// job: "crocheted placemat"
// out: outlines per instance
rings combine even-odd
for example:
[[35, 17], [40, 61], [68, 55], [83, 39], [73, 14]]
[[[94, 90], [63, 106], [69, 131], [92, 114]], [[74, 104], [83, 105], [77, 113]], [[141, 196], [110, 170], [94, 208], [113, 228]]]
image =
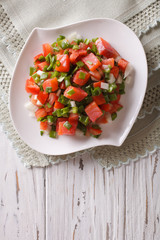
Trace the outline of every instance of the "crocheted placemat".
[[[39, 153], [27, 146], [19, 137], [13, 126], [9, 115], [8, 106], [8, 92], [12, 74], [17, 56], [18, 56], [24, 44], [27, 33], [27, 30], [22, 37], [22, 29], [17, 30], [14, 24], [18, 22], [17, 17], [9, 15], [7, 7], [7, 1], [2, 1], [0, 8], [0, 51], [1, 49], [0, 63], [0, 123], [11, 142], [13, 146], [24, 165], [28, 167], [33, 166], [45, 167], [51, 163], [68, 160], [80, 154], [83, 159], [83, 154], [90, 152], [91, 157], [97, 160], [100, 164], [108, 169], [115, 166], [118, 166], [123, 163], [128, 163], [131, 159], [136, 160], [139, 156], [143, 156], [152, 151], [156, 150], [160, 145], [160, 120], [159, 116], [160, 110], [160, 83], [159, 79], [160, 73], [159, 67], [160, 61], [160, 10], [160, 1], [141, 1], [130, 9], [129, 6], [127, 10], [115, 17], [120, 20], [132, 29], [139, 37], [145, 49], [148, 63], [149, 75], [147, 91], [145, 97], [144, 102], [136, 122], [133, 127], [129, 135], [124, 143], [121, 147], [103, 146], [90, 149], [89, 150], [61, 156], [50, 156]], [[109, 17], [102, 14], [102, 17]], [[92, 17], [97, 17], [94, 13]]]

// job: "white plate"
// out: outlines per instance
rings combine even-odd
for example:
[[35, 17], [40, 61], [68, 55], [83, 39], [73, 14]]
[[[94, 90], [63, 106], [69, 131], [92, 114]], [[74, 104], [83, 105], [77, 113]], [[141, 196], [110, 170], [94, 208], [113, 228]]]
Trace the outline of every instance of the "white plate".
[[[27, 144], [32, 148], [42, 153], [53, 155], [60, 155], [74, 152], [96, 146], [105, 145], [110, 145], [119, 146], [124, 142], [136, 119], [144, 98], [147, 84], [147, 64], [144, 50], [137, 36], [125, 25], [115, 20], [109, 19], [93, 19], [54, 29], [47, 29], [35, 28], [30, 35], [21, 53], [16, 65], [10, 87], [10, 113], [15, 127], [20, 136], [24, 141]], [[120, 55], [131, 63], [135, 71], [132, 83], [127, 86], [126, 90], [126, 94], [121, 97], [121, 102], [124, 107], [118, 114], [117, 119], [110, 123], [103, 125], [103, 135], [98, 139], [85, 137], [85, 136], [80, 137], [76, 136], [61, 136], [56, 139], [52, 139], [48, 135], [40, 136], [39, 122], [37, 123], [36, 119], [29, 117], [28, 109], [25, 109], [24, 104], [28, 101], [29, 97], [25, 90], [25, 82], [29, 75], [29, 67], [33, 65], [33, 57], [42, 52], [42, 43], [48, 43], [52, 44], [60, 34], [66, 36], [73, 32], [76, 32], [85, 38], [91, 39], [97, 37], [101, 37], [108, 41], [120, 54]]]

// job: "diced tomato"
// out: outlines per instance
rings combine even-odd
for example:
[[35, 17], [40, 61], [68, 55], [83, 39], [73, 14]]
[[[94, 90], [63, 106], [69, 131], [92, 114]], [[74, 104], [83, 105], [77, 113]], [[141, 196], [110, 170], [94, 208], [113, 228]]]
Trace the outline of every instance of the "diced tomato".
[[34, 95], [39, 93], [40, 91], [40, 87], [35, 83], [33, 78], [31, 76], [31, 78], [26, 80], [25, 89], [27, 93], [29, 93], [34, 94]]
[[117, 94], [117, 99], [113, 101], [111, 101], [112, 104], [117, 103], [121, 100], [120, 99], [121, 95], [119, 94]]
[[38, 109], [35, 113], [36, 118], [39, 119], [39, 118], [47, 116], [47, 113], [44, 108], [39, 108], [41, 109]]
[[38, 64], [42, 63], [38, 60], [37, 59], [35, 63], [34, 61], [34, 67], [39, 69], [38, 66]]
[[127, 66], [129, 62], [122, 58], [118, 61], [118, 63], [119, 69], [124, 73]]
[[109, 104], [104, 104], [99, 107], [106, 112], [110, 112], [112, 108], [112, 105], [108, 103]]
[[[65, 90], [64, 95], [64, 96], [68, 98], [79, 102], [83, 100], [88, 94], [83, 90], [80, 88], [75, 87], [71, 86], [70, 86]], [[67, 93], [71, 90], [73, 90], [73, 94], [71, 95]]]
[[[66, 54], [63, 55], [57, 54], [57, 65], [56, 64], [55, 70], [61, 72], [68, 72], [70, 69], [70, 60], [68, 55]], [[57, 66], [59, 63], [60, 65], [61, 66]]]
[[65, 82], [63, 80], [60, 84], [60, 89], [66, 89]]
[[110, 65], [113, 69], [114, 65], [114, 58], [109, 58], [107, 59], [103, 59], [101, 63], [102, 63], [102, 68], [103, 66], [104, 65]]
[[37, 95], [32, 95], [30, 99], [31, 103], [36, 106], [37, 106]]
[[95, 70], [93, 71], [88, 72], [92, 75], [90, 76], [92, 76], [96, 79], [97, 79], [98, 82], [101, 78], [101, 73], [100, 75], [99, 71]]
[[113, 105], [112, 103], [112, 107], [110, 111], [111, 114], [118, 111], [119, 110], [123, 107], [122, 105], [118, 103], [114, 103]]
[[80, 49], [86, 50], [88, 47], [88, 45], [82, 42], [80, 42], [79, 46], [79, 50]]
[[101, 88], [101, 82], [105, 82], [104, 81], [105, 80], [100, 81], [93, 83], [93, 86], [94, 88], [99, 87]]
[[97, 39], [95, 43], [97, 47], [99, 54], [104, 56], [108, 58], [115, 58], [120, 55], [119, 54], [107, 41], [106, 41], [102, 38], [101, 37]]
[[65, 123], [68, 119], [69, 118], [65, 118], [61, 117], [63, 118], [58, 118], [56, 124], [56, 132], [60, 131], [59, 130], [59, 123], [64, 121]]
[[101, 105], [105, 103], [106, 103], [106, 101], [102, 93], [98, 96], [94, 96], [92, 97], [93, 99], [97, 104], [97, 105]]
[[59, 122], [58, 136], [59, 135], [75, 135], [76, 130], [78, 123], [78, 119], [77, 121], [73, 120], [75, 121], [71, 120], [68, 120], [68, 121], [71, 125], [72, 127], [69, 129], [67, 129], [64, 125], [64, 123], [67, 121]]
[[51, 106], [51, 107], [47, 105], [47, 102], [44, 106], [46, 112], [48, 113], [53, 112], [53, 106]]
[[78, 120], [79, 118], [79, 114], [77, 113], [70, 113], [69, 118], [69, 120]]
[[40, 91], [37, 97], [37, 98], [43, 105], [45, 103], [48, 97], [48, 93], [41, 91]]
[[41, 53], [37, 55], [34, 57], [34, 62], [36, 62], [37, 61], [39, 57], [43, 56], [43, 54]]
[[[81, 69], [77, 71], [73, 78], [73, 82], [74, 82], [79, 85], [82, 86], [85, 84], [86, 84], [90, 77], [90, 73], [83, 69]], [[81, 75], [82, 73], [82, 77]]]
[[45, 61], [43, 62], [41, 62], [37, 64], [37, 66], [42, 72], [45, 66], [49, 66], [49, 63]]
[[115, 66], [111, 69], [110, 73], [112, 73], [116, 79], [117, 79], [117, 78], [119, 74], [119, 68], [116, 66]]
[[56, 100], [54, 105], [54, 109], [60, 109], [64, 108], [64, 104], [61, 103], [57, 100]]
[[96, 120], [96, 123], [99, 124], [105, 124], [109, 121], [107, 121], [106, 113], [102, 113], [104, 114], [99, 118]]
[[101, 116], [102, 116], [103, 113], [95, 101], [92, 102], [88, 105], [86, 106], [85, 111], [91, 120], [93, 122], [94, 122]]
[[96, 129], [90, 126], [88, 128], [89, 133], [95, 136], [99, 135], [103, 132], [102, 131], [101, 129]]
[[48, 102], [50, 105], [54, 105], [53, 104], [58, 98], [59, 97], [55, 94], [57, 93], [49, 93]]
[[53, 54], [53, 50], [52, 46], [48, 43], [46, 43], [42, 45], [43, 49], [44, 56], [46, 57], [49, 53]]
[[51, 87], [52, 88], [52, 92], [56, 91], [58, 88], [58, 81], [56, 77], [52, 79], [48, 79], [43, 82], [43, 88], [46, 93], [46, 88]]
[[87, 50], [81, 49], [77, 50], [73, 50], [70, 56], [70, 60], [73, 65], [74, 63], [75, 65], [76, 61], [80, 60], [80, 57], [88, 55], [87, 54]]
[[43, 130], [47, 130], [48, 126], [48, 122], [46, 121], [42, 122], [40, 122], [40, 129]]
[[82, 58], [82, 60], [87, 66], [90, 70], [91, 71], [95, 71], [100, 65], [101, 67], [101, 63], [97, 57], [92, 53], [91, 53], [86, 56]]

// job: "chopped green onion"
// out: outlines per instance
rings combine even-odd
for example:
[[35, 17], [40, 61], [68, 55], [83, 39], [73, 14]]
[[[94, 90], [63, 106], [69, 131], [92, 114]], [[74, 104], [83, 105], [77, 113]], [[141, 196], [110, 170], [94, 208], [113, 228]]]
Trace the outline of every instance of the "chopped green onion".
[[63, 81], [65, 77], [64, 76], [60, 76], [62, 77], [58, 78], [58, 82], [62, 82]]
[[46, 87], [46, 91], [47, 93], [51, 93], [52, 91], [52, 87]]
[[90, 39], [85, 39], [84, 43], [87, 45], [90, 43]]
[[68, 121], [67, 121], [63, 124], [64, 128], [65, 126], [69, 131], [72, 126]]
[[61, 104], [67, 105], [69, 103], [69, 99], [65, 97], [65, 96], [61, 94], [58, 99], [58, 102], [63, 103]]
[[54, 138], [56, 138], [56, 131], [51, 130], [49, 133], [49, 137]]
[[69, 52], [70, 51], [66, 50], [65, 49], [64, 54], [69, 54]]
[[32, 77], [35, 81], [36, 83], [40, 82], [40, 78], [38, 74], [36, 73], [32, 75]]
[[110, 84], [109, 83], [109, 87], [108, 92], [110, 92], [114, 91], [117, 87], [118, 86], [114, 83]]
[[[61, 117], [62, 116], [62, 112], [61, 109], [57, 109], [56, 112], [57, 117]], [[53, 113], [52, 112], [52, 114], [53, 114]]]
[[77, 128], [81, 131], [82, 131], [85, 136], [86, 134], [87, 129], [86, 126], [79, 122], [78, 123]]
[[89, 117], [81, 114], [79, 118], [79, 121], [86, 126], [89, 124]]
[[78, 46], [80, 43], [81, 42], [83, 42], [83, 39], [77, 39], [73, 40], [77, 43]]
[[73, 49], [75, 50], [78, 50], [79, 48], [79, 46], [77, 45], [73, 45]]
[[65, 86], [66, 88], [72, 85], [71, 84], [70, 78], [65, 78]]
[[40, 77], [40, 80], [46, 80], [44, 79], [48, 78], [48, 73], [42, 73]]
[[73, 71], [72, 74], [74, 74], [79, 68], [80, 67], [76, 66]]
[[93, 37], [92, 42], [97, 42], [95, 41], [99, 38], [97, 37], [98, 38], [94, 38]]
[[66, 93], [70, 96], [71, 96], [76, 92], [72, 89], [71, 89]]
[[46, 72], [48, 67], [48, 65], [45, 65], [43, 69], [44, 72]]
[[100, 126], [97, 124], [92, 124], [92, 128], [101, 130]]
[[117, 115], [117, 113], [115, 112], [111, 114], [112, 121], [116, 119]]
[[92, 65], [94, 64], [92, 62], [88, 60], [89, 61], [85, 61], [89, 64]]
[[53, 116], [49, 115], [47, 116], [47, 120], [49, 123], [53, 123]]
[[82, 105], [81, 104], [78, 108], [78, 112], [80, 113], [84, 112], [84, 106]]
[[46, 104], [48, 108], [51, 108], [53, 106], [49, 103]]
[[86, 73], [82, 72], [79, 73], [79, 78], [81, 79], [85, 79], [86, 75]]
[[71, 112], [74, 113], [78, 113], [78, 107], [72, 107]]
[[42, 55], [37, 59], [42, 62], [45, 61], [45, 57]]
[[105, 99], [106, 103], [109, 103], [110, 99], [109, 100], [108, 94], [104, 93], [106, 94], [103, 93], [103, 95]]
[[51, 54], [50, 52], [45, 58], [46, 62], [50, 63], [51, 61], [51, 57], [52, 59]]
[[65, 39], [65, 36], [61, 35], [59, 35], [58, 39], [57, 37], [57, 42], [61, 40]]
[[46, 117], [41, 117], [36, 120], [39, 121], [43, 122], [47, 120]]
[[123, 81], [119, 86], [119, 93], [120, 95], [125, 94], [125, 83]]
[[99, 87], [95, 87], [97, 88], [91, 89], [92, 95], [93, 96], [98, 96], [102, 93], [102, 89]]
[[40, 87], [40, 91], [44, 91], [42, 83], [39, 87]]
[[59, 47], [55, 47], [57, 46], [53, 47], [53, 50], [57, 52], [61, 51], [60, 50]]
[[81, 61], [79, 61], [75, 64], [79, 67], [83, 67], [84, 65], [85, 64]]
[[110, 94], [109, 97], [110, 101], [114, 101], [117, 100], [117, 96], [114, 92], [114, 94]]
[[56, 65], [58, 68], [61, 64], [59, 60], [56, 61]]
[[70, 109], [69, 107], [66, 107], [61, 109], [62, 115], [69, 113]]
[[32, 67], [30, 67], [30, 76], [34, 75], [33, 74], [36, 70], [36, 68]]
[[59, 72], [58, 71], [54, 71], [51, 76], [51, 78], [58, 77], [59, 77]]
[[40, 135], [43, 136], [44, 132], [45, 131], [40, 131]]

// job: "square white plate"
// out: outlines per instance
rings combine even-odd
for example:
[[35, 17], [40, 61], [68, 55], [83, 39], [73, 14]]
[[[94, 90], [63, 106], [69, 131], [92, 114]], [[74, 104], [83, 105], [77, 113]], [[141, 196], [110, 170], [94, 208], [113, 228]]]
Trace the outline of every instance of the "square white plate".
[[[16, 65], [10, 87], [10, 114], [14, 124], [15, 128], [24, 142], [34, 149], [44, 154], [57, 155], [67, 154], [96, 146], [105, 145], [110, 145], [119, 146], [124, 142], [136, 119], [143, 101], [147, 84], [147, 63], [145, 53], [140, 41], [134, 33], [125, 25], [118, 21], [111, 19], [93, 19], [54, 29], [47, 29], [35, 28], [31, 33], [23, 48]], [[73, 32], [76, 32], [81, 35], [84, 39], [87, 38], [91, 39], [97, 37], [101, 37], [108, 41], [119, 53], [122, 57], [130, 62], [134, 69], [134, 75], [132, 81], [128, 86], [126, 83], [126, 94], [122, 96], [120, 101], [124, 108], [118, 113], [117, 119], [110, 123], [103, 125], [102, 128], [103, 132], [101, 137], [97, 139], [91, 137], [79, 136], [61, 136], [56, 139], [52, 139], [47, 135], [40, 136], [39, 122], [37, 123], [36, 119], [29, 117], [28, 111], [24, 106], [29, 98], [28, 94], [25, 91], [25, 82], [29, 75], [29, 70], [30, 66], [33, 66], [33, 57], [42, 52], [42, 43], [53, 43], [59, 35], [63, 35], [67, 36]]]

